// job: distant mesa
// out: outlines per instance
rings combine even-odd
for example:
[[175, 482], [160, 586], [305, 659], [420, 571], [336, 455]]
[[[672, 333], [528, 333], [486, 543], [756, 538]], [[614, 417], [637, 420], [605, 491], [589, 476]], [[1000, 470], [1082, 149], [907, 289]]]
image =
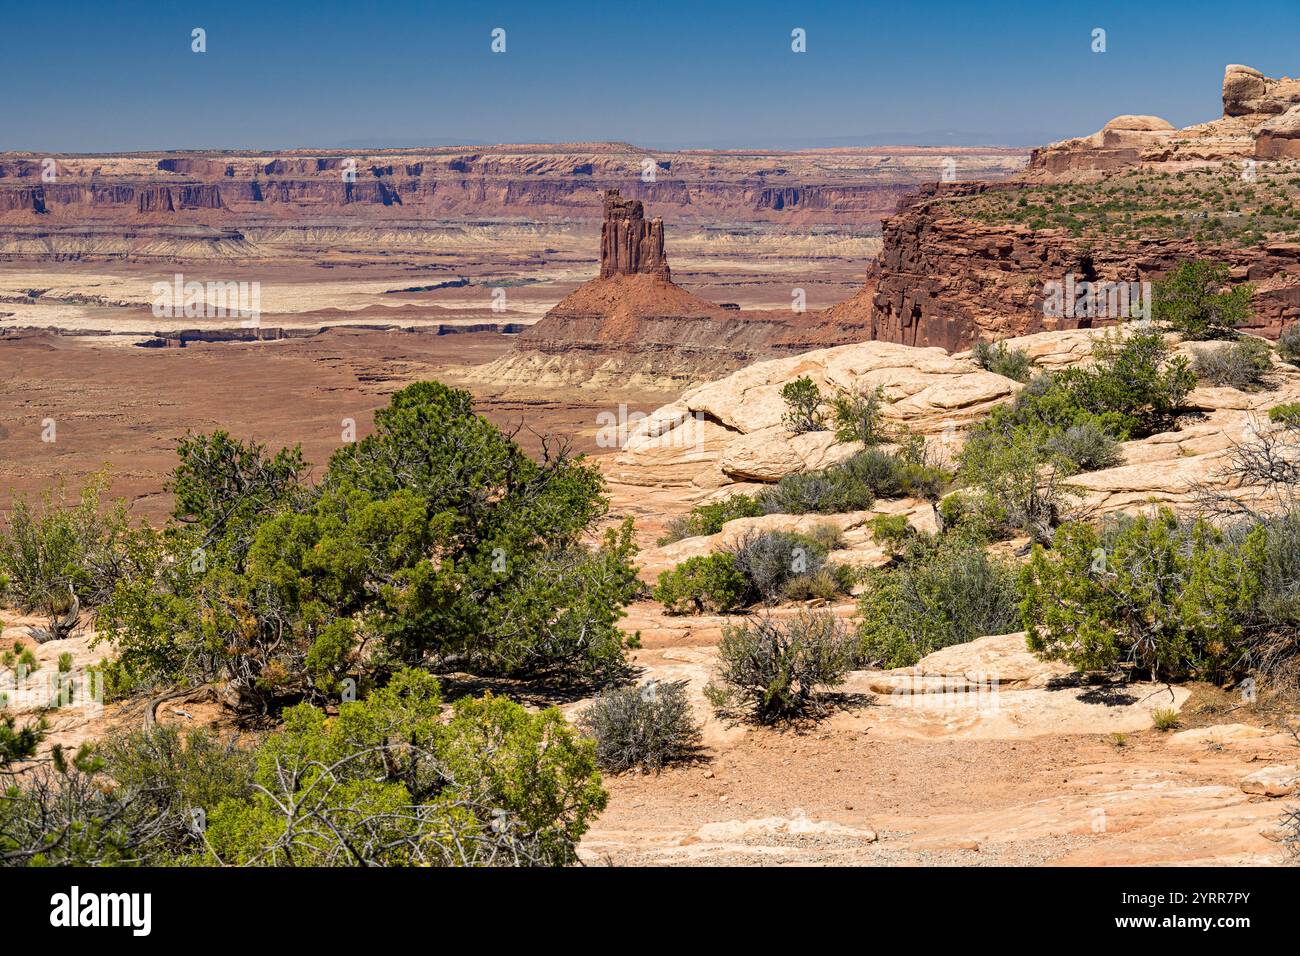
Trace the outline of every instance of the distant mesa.
[[792, 151], [652, 151], [618, 142], [365, 150], [358, 152], [299, 150], [214, 150], [82, 155], [0, 151], [0, 257], [168, 260], [179, 258], [292, 258], [339, 251], [353, 261], [360, 242], [380, 261], [392, 252], [373, 246], [376, 229], [391, 233], [398, 242], [442, 229], [444, 221], [462, 219], [599, 220], [604, 210], [609, 226], [601, 274], [669, 276], [659, 229], [634, 200], [612, 195], [609, 210], [601, 209], [606, 190], [621, 188], [676, 222], [851, 226], [855, 231], [876, 225], [911, 187], [931, 180], [943, 159], [957, 157], [965, 176], [998, 179], [1022, 168], [1026, 154], [1019, 149], [894, 147]]

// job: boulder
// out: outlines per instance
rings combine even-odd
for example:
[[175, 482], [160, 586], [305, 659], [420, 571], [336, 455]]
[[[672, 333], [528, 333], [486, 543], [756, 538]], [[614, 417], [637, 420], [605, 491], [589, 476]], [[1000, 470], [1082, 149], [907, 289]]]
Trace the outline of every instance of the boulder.
[[1285, 113], [1290, 107], [1300, 102], [1300, 80], [1285, 77], [1275, 78], [1266, 76], [1259, 71], [1239, 64], [1232, 64], [1226, 67], [1223, 83], [1223, 108], [1225, 117], [1259, 117], [1264, 115]]
[[1281, 797], [1293, 795], [1300, 791], [1300, 765], [1293, 764], [1266, 767], [1250, 774], [1243, 778], [1240, 785], [1242, 792], [1272, 797]]
[[1175, 129], [1169, 122], [1158, 116], [1150, 115], [1125, 114], [1116, 117], [1104, 125], [1103, 131], [1121, 130], [1126, 131], [1171, 131]]
[[1266, 91], [1266, 83], [1263, 73], [1253, 68], [1238, 64], [1231, 64], [1226, 67], [1222, 88], [1223, 107], [1225, 116], [1245, 115], [1255, 111], [1250, 107], [1253, 102], [1263, 97]]
[[1284, 113], [1262, 124], [1256, 136], [1256, 157], [1265, 160], [1292, 159], [1300, 159], [1300, 105], [1291, 108]]
[[820, 469], [849, 457], [862, 447], [855, 443], [844, 444], [836, 443], [833, 432], [821, 431], [792, 435], [784, 427], [777, 425], [734, 438], [725, 445], [720, 455], [719, 466], [729, 479], [774, 482], [789, 474]]

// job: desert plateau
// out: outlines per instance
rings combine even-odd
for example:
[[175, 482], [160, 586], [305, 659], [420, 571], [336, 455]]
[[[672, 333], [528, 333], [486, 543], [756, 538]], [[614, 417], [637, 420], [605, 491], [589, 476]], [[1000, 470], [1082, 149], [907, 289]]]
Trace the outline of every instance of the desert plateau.
[[[443, 60], [413, 60], [409, 46], [434, 14], [402, 3], [386, 38], [331, 6], [275, 12], [263, 32], [298, 24], [321, 55], [282, 54], [319, 83], [326, 54], [352, 71], [334, 95], [266, 84], [282, 67], [232, 16], [122, 20], [180, 47], [85, 92], [115, 111], [96, 120], [59, 79], [0, 140], [0, 869], [47, 874], [19, 889], [49, 898], [51, 927], [108, 927], [179, 940], [183, 900], [226, 872], [303, 872], [305, 883], [230, 883], [260, 913], [279, 892], [312, 898], [354, 885], [368, 906], [421, 905], [424, 883], [364, 884], [366, 868], [528, 867], [621, 874], [671, 868], [815, 868], [892, 869], [880, 900], [920, 919], [917, 900], [959, 894], [955, 915], [986, 919], [992, 899], [1075, 886], [1081, 932], [1109, 937], [1133, 928], [1248, 929], [1285, 910], [1285, 876], [1300, 859], [1300, 82], [1282, 50], [1300, 19], [1279, 7], [1277, 38], [1233, 27], [1184, 48], [1136, 14], [1101, 11], [1091, 34], [1041, 5], [989, 5], [970, 30], [999, 54], [978, 67], [957, 41], [960, 12], [870, 11], [878, 66], [851, 55], [869, 14], [840, 3], [789, 19], [765, 6], [726, 20], [727, 47], [708, 54], [690, 29], [717, 29], [721, 13], [670, 5], [683, 33], [609, 9], [572, 23], [544, 4], [485, 26], [466, 10], [445, 13]], [[156, 111], [183, 98], [212, 110], [212, 128]], [[156, 918], [131, 897], [108, 923], [112, 891], [153, 892]], [[1016, 66], [1033, 30], [1047, 46]], [[145, 882], [93, 881], [121, 867]]]

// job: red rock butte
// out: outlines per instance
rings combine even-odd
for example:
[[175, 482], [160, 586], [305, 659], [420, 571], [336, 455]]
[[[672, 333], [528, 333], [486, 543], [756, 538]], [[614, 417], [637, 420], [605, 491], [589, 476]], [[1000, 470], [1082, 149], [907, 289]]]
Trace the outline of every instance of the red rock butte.
[[651, 274], [670, 281], [671, 275], [664, 247], [664, 229], [661, 217], [645, 222], [642, 201], [623, 199], [617, 189], [609, 189], [604, 192], [604, 215], [601, 232], [600, 265], [600, 278], [607, 278], [617, 275]]

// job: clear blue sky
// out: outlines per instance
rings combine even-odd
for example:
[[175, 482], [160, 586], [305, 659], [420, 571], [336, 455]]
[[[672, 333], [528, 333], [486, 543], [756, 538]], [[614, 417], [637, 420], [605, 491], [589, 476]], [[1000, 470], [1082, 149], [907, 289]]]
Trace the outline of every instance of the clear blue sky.
[[[411, 145], [622, 140], [648, 146], [782, 147], [883, 142], [1026, 144], [1091, 132], [1118, 112], [1155, 113], [1180, 126], [1217, 117], [1222, 69], [1227, 62], [1244, 62], [1272, 75], [1300, 73], [1300, 1], [1256, 2], [949, 2], [942, 0], [825, 3], [723, 2], [348, 2], [286, 0], [208, 3], [65, 2], [54, 4], [6, 1], [0, 13], [0, 149], [83, 152], [167, 148]], [[807, 53], [791, 53], [790, 32], [797, 26], [807, 30]], [[193, 27], [206, 28], [208, 53], [190, 52]], [[490, 30], [506, 29], [506, 54], [490, 53]], [[1092, 28], [1107, 30], [1107, 53], [1090, 52]]]

